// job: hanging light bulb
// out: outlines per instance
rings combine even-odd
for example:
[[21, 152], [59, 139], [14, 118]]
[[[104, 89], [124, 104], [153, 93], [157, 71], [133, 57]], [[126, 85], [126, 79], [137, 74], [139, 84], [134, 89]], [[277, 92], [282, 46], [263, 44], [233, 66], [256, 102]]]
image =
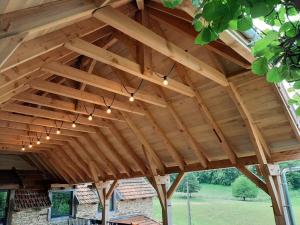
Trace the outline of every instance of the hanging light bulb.
[[111, 112], [111, 107], [109, 105], [106, 111], [109, 115]]
[[88, 117], [88, 120], [91, 121], [93, 120], [93, 117], [91, 113]]
[[134, 93], [131, 93], [131, 95], [129, 99], [130, 102], [133, 102], [134, 100]]
[[50, 135], [48, 134], [47, 133], [46, 140], [50, 140]]
[[40, 140], [38, 138], [36, 144], [39, 145], [41, 144]]
[[74, 128], [76, 128], [76, 124], [75, 121], [73, 121], [72, 126]]
[[59, 127], [56, 131], [56, 134], [59, 134], [57, 135], [61, 134], [61, 131]]
[[30, 148], [34, 147], [33, 146], [31, 142], [28, 146]]
[[23, 151], [25, 151], [25, 146], [23, 145], [21, 149]]
[[164, 78], [163, 83], [166, 87], [167, 86], [169, 82], [168, 83], [167, 76], [165, 76], [164, 75], [163, 80]]

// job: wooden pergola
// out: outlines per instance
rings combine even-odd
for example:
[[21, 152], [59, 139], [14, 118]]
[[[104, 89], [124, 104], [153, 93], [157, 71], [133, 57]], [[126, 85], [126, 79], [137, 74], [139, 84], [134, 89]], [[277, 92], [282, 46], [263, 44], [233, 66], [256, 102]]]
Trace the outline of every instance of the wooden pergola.
[[[70, 0], [45, 0], [41, 1], [7, 0], [0, 4], [0, 138], [1, 156], [7, 154], [22, 154], [39, 170], [48, 175], [53, 181], [68, 184], [94, 182], [105, 209], [109, 198], [119, 179], [143, 176], [147, 177], [157, 191], [163, 211], [164, 225], [172, 224], [170, 213], [170, 199], [185, 172], [230, 167], [236, 167], [260, 188], [270, 195], [277, 225], [287, 225], [280, 186], [280, 174], [276, 162], [300, 158], [300, 147], [298, 130], [277, 88], [266, 82], [264, 77], [253, 76], [250, 69], [253, 58], [244, 35], [231, 31], [224, 31], [218, 40], [203, 47], [194, 44], [194, 39], [197, 34], [192, 27], [192, 16], [194, 11], [189, 1], [183, 2], [179, 9], [166, 9], [158, 0], [110, 0], [106, 1]], [[247, 170], [246, 166], [256, 164], [264, 180]], [[179, 173], [178, 177], [168, 190], [169, 173]], [[105, 210], [102, 220], [106, 223]]]

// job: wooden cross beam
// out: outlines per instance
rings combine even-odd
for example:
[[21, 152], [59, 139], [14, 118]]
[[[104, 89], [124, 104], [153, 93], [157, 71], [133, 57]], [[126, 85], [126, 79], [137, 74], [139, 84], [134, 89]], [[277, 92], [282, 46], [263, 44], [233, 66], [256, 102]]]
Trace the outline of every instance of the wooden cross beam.
[[[72, 40], [64, 45], [65, 47], [76, 52], [87, 56], [101, 62], [109, 65], [140, 78], [156, 84], [164, 87], [162, 80], [163, 75], [158, 73], [148, 74], [143, 74], [140, 65], [126, 58], [104, 49], [96, 46], [78, 38]], [[188, 96], [194, 96], [190, 88], [174, 80], [169, 79], [169, 84], [166, 88]]]
[[161, 53], [168, 57], [169, 57], [185, 66], [199, 74], [203, 75], [207, 78], [212, 80], [223, 86], [228, 86], [228, 83], [224, 74], [221, 73], [212, 67], [188, 53], [174, 44], [168, 41], [163, 38], [142, 25], [133, 20], [109, 6], [107, 6], [97, 10], [93, 13], [94, 17], [104, 22], [126, 34], [131, 37]]
[[[51, 73], [83, 83], [114, 93], [125, 96], [130, 97], [130, 93], [134, 93], [135, 89], [129, 86], [124, 88], [120, 83], [106, 79], [96, 75], [71, 67], [55, 62], [51, 62], [43, 66], [43, 70]], [[134, 97], [138, 100], [161, 107], [165, 107], [166, 103], [160, 97], [152, 95], [141, 90], [136, 93]]]
[[[60, 95], [71, 98], [97, 105], [98, 105], [106, 107], [106, 101], [108, 105], [109, 104], [113, 101], [113, 98], [105, 96], [105, 103], [101, 96], [87, 92], [78, 90], [79, 89], [71, 88], [66, 86], [60, 85], [50, 82], [38, 80], [37, 81], [31, 82], [30, 85], [32, 88], [40, 90], [49, 92], [55, 94]], [[144, 115], [143, 110], [138, 107], [134, 105], [125, 103], [121, 101], [115, 100], [111, 108], [114, 109], [118, 110], [132, 113], [140, 115]]]

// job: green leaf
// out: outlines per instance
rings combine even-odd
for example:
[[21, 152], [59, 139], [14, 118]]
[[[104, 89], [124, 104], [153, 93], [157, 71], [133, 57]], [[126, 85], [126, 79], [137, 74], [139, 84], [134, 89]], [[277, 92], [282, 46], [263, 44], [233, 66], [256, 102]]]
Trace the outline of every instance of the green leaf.
[[229, 23], [229, 28], [233, 30], [237, 30], [238, 29], [237, 25], [238, 27], [237, 23], [238, 24], [237, 20], [231, 20]]
[[258, 17], [267, 15], [272, 9], [272, 5], [271, 7], [268, 3], [267, 5], [264, 1], [258, 1], [260, 2], [255, 2], [250, 9], [251, 13], [251, 15], [253, 18], [257, 18]]
[[201, 30], [201, 31], [197, 36], [195, 40], [195, 44], [205, 45], [206, 44], [217, 39], [218, 37], [216, 33], [217, 32], [214, 32], [211, 28], [207, 27], [206, 27]]
[[213, 0], [215, 1], [210, 1], [205, 4], [203, 8], [203, 16], [206, 21], [211, 21], [220, 19], [224, 17], [225, 14], [226, 16], [228, 12], [228, 8], [224, 5], [222, 0]]
[[292, 87], [291, 87], [286, 90], [289, 92], [294, 92], [296, 90]]
[[181, 4], [182, 0], [162, 0], [163, 5], [168, 8], [175, 8], [179, 5]]
[[296, 115], [299, 116], [300, 116], [300, 107], [298, 107], [295, 111]]
[[193, 25], [194, 25], [194, 29], [198, 32], [200, 32], [203, 27], [203, 26], [200, 20], [196, 20]]
[[268, 69], [268, 63], [266, 58], [264, 57], [259, 57], [261, 58], [257, 58], [252, 64], [251, 68], [253, 73], [257, 75], [265, 75], [267, 73]]
[[294, 99], [289, 99], [288, 102], [289, 105], [298, 104], [298, 101]]
[[252, 28], [253, 27], [252, 20], [250, 17], [244, 17], [240, 19], [237, 22], [237, 29], [242, 32], [246, 31]]
[[267, 81], [273, 83], [277, 83], [281, 82], [284, 78], [285, 77], [281, 76], [281, 68], [275, 67], [273, 68], [267, 72]]
[[300, 89], [300, 81], [296, 81], [293, 86], [294, 89]]
[[264, 38], [256, 42], [253, 48], [252, 47], [252, 51], [254, 55], [254, 56], [259, 57], [257, 56], [262, 56], [266, 50], [266, 47], [272, 43], [274, 41], [278, 40], [278, 32], [273, 31], [269, 31]]

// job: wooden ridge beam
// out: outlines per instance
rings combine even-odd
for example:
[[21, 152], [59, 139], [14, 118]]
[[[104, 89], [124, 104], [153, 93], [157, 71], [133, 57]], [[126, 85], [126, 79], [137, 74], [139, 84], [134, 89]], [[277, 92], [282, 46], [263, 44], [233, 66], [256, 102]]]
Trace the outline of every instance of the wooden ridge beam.
[[140, 65], [126, 58], [104, 49], [96, 46], [78, 38], [72, 40], [65, 44], [65, 47], [80, 54], [82, 54], [101, 62], [109, 65], [140, 78], [164, 87], [187, 96], [193, 96], [194, 94], [190, 88], [172, 79], [168, 79], [170, 85], [166, 86], [163, 85], [163, 79], [164, 75], [157, 73], [153, 72], [152, 74], [143, 74], [142, 70]]
[[208, 65], [204, 62], [198, 59], [177, 46], [161, 37], [142, 25], [133, 20], [109, 6], [107, 6], [97, 10], [93, 12], [93, 16], [98, 19], [121, 31], [131, 37], [135, 39], [174, 60], [199, 74], [200, 74], [211, 80], [212, 80], [223, 86], [228, 86], [228, 83], [224, 74], [220, 73], [219, 71]]
[[123, 118], [122, 118], [117, 114], [108, 114], [102, 110], [95, 108], [95, 111], [92, 107], [88, 106], [85, 106], [84, 103], [78, 104], [78, 106], [71, 102], [61, 100], [43, 96], [33, 94], [29, 93], [23, 93], [13, 97], [12, 99], [28, 103], [35, 104], [52, 108], [80, 114], [85, 115], [93, 114], [93, 116], [110, 120], [120, 121], [125, 122]]
[[[96, 87], [104, 90], [118, 94], [124, 96], [130, 97], [130, 93], [134, 93], [135, 89], [131, 87], [127, 86], [123, 87], [120, 83], [106, 79], [96, 75], [68, 66], [55, 62], [51, 62], [46, 64], [42, 68], [42, 70], [51, 73], [70, 79]], [[138, 100], [161, 107], [165, 107], [166, 103], [160, 97], [152, 95], [143, 91], [144, 90], [140, 90], [133, 96]]]
[[[127, 121], [128, 125], [137, 138], [140, 143], [144, 146], [145, 151], [148, 153], [155, 164], [155, 167], [162, 173], [164, 173], [165, 170], [163, 162], [160, 159], [155, 151], [151, 146], [144, 136], [138, 128], [133, 121], [126, 113], [122, 113], [123, 116], [126, 121]], [[152, 163], [152, 160], [151, 161]]]
[[[93, 104], [102, 106], [106, 107], [106, 103], [110, 103], [114, 100], [111, 98], [105, 97], [105, 103], [101, 96], [87, 92], [78, 90], [74, 88], [71, 88], [66, 86], [60, 85], [50, 82], [38, 80], [37, 80], [30, 83], [30, 86], [35, 89], [40, 90], [67, 97], [75, 99]], [[115, 100], [111, 108], [114, 109], [128, 112], [140, 115], [144, 115], [142, 109], [136, 106], [131, 104], [127, 104], [120, 101]], [[112, 113], [114, 116], [113, 112]]]
[[74, 128], [71, 125], [73, 121], [77, 120], [76, 121], [77, 124], [76, 127], [79, 131], [86, 132], [94, 132], [93, 127], [106, 127], [105, 123], [101, 121], [98, 121], [94, 119], [96, 121], [91, 121], [87, 120], [87, 118], [80, 116], [76, 119], [77, 115], [72, 114], [68, 114], [59, 112], [42, 109], [38, 109], [38, 108], [21, 105], [15, 104], [11, 104], [5, 106], [1, 108], [3, 111], [15, 113], [16, 112], [22, 114], [39, 117], [45, 118], [57, 121], [61, 121], [66, 122], [67, 125], [70, 125], [70, 128]]

